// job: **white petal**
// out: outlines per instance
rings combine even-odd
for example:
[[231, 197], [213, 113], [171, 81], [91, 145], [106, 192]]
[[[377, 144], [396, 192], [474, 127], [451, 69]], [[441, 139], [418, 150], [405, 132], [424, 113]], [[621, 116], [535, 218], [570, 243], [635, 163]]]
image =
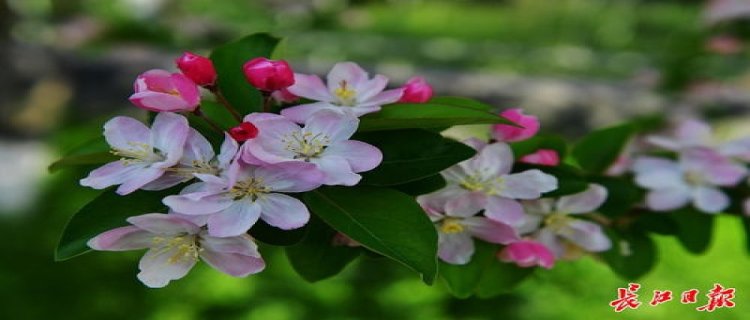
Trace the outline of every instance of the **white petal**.
[[687, 204], [690, 199], [690, 190], [685, 188], [672, 188], [666, 189], [652, 190], [647, 194], [646, 199], [647, 206], [651, 209], [657, 211], [668, 211], [682, 207]]
[[706, 213], [719, 213], [730, 205], [730, 198], [720, 190], [716, 188], [702, 186], [694, 189], [693, 192], [693, 202], [695, 207]]
[[139, 269], [142, 271], [136, 276], [147, 286], [153, 288], [159, 288], [164, 287], [172, 280], [176, 280], [184, 277], [195, 264], [198, 260], [191, 257], [184, 257], [180, 259], [173, 259], [173, 257], [180, 257], [177, 248], [170, 250], [157, 249], [150, 249], [139, 262]]
[[261, 218], [268, 224], [284, 230], [295, 229], [303, 226], [310, 220], [310, 213], [304, 204], [299, 200], [290, 196], [282, 194], [273, 193], [264, 196], [257, 201], [261, 207]]
[[256, 223], [260, 216], [261, 209], [259, 204], [246, 200], [236, 201], [228, 208], [218, 213], [212, 214], [207, 220], [208, 231], [211, 236], [218, 237], [228, 237], [237, 236], [245, 233]]
[[607, 198], [607, 189], [600, 185], [596, 184], [590, 184], [586, 191], [579, 193], [561, 197], [557, 203], [557, 211], [574, 214], [588, 213], [593, 211], [600, 207], [604, 203]]

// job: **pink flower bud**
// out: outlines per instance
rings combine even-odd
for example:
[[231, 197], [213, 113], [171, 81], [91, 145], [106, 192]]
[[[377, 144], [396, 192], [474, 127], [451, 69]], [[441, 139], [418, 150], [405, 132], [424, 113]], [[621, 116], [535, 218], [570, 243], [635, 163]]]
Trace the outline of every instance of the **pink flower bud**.
[[522, 240], [508, 245], [497, 254], [498, 258], [505, 262], [513, 262], [522, 267], [528, 267], [539, 266], [550, 269], [554, 266], [554, 255], [544, 244], [534, 241], [526, 240]]
[[559, 155], [555, 150], [549, 149], [540, 149], [535, 152], [524, 156], [520, 158], [520, 162], [548, 166], [557, 166], [560, 162]]
[[217, 73], [211, 60], [206, 57], [194, 54], [190, 52], [185, 52], [182, 56], [175, 60], [177, 66], [183, 74], [192, 80], [198, 85], [203, 86], [211, 86], [215, 84], [217, 77]]
[[251, 85], [262, 91], [271, 92], [289, 87], [295, 83], [293, 71], [287, 62], [283, 60], [270, 60], [262, 57], [258, 57], [249, 61], [243, 65], [243, 69], [246, 79]]
[[492, 134], [494, 139], [498, 141], [513, 142], [525, 140], [532, 137], [538, 132], [540, 125], [538, 118], [536, 116], [524, 115], [520, 108], [504, 110], [500, 115], [521, 127], [503, 124], [497, 124], [492, 127]]
[[404, 90], [399, 102], [410, 103], [424, 103], [430, 100], [433, 95], [433, 88], [421, 77], [411, 77], [403, 87]]
[[286, 88], [278, 90], [274, 91], [271, 95], [273, 99], [277, 101], [279, 103], [291, 103], [296, 101], [300, 98], [298, 96], [293, 94]]
[[254, 138], [258, 136], [259, 131], [257, 127], [253, 124], [249, 122], [244, 122], [239, 125], [230, 129], [229, 132], [230, 136], [238, 142], [243, 142]]
[[135, 82], [134, 87], [135, 93], [128, 98], [137, 107], [152, 111], [167, 112], [195, 111], [200, 102], [200, 91], [198, 86], [190, 79], [182, 74], [169, 72], [164, 70], [154, 69], [146, 72], [138, 76]]

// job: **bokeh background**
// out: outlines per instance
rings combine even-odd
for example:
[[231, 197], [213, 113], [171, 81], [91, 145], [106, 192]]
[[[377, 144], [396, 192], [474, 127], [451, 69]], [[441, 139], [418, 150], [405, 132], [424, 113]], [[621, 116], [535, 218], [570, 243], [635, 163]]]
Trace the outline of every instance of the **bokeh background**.
[[135, 278], [139, 253], [93, 253], [65, 262], [53, 263], [53, 249], [68, 218], [98, 192], [76, 185], [88, 168], [48, 173], [46, 167], [53, 159], [100, 134], [103, 121], [115, 114], [139, 114], [127, 101], [136, 75], [150, 68], [174, 69], [171, 61], [185, 49], [206, 54], [212, 47], [251, 32], [268, 31], [287, 38], [276, 54], [290, 61], [298, 71], [324, 73], [337, 61], [352, 60], [390, 77], [396, 86], [415, 74], [424, 75], [440, 95], [465, 95], [503, 107], [520, 106], [543, 119], [543, 130], [575, 138], [589, 130], [644, 114], [704, 114], [715, 120], [723, 137], [750, 132], [746, 115], [750, 109], [750, 78], [748, 52], [750, 0], [687, 1], [671, 0], [464, 0], [453, 1], [369, 0], [0, 0], [0, 273], [0, 319], [531, 319], [750, 319], [750, 263], [745, 237], [738, 219], [729, 216], [718, 219], [711, 248], [704, 256], [690, 256], [674, 240], [656, 236], [661, 259], [657, 267], [642, 279], [641, 301], [647, 304], [653, 290], [671, 289], [677, 294], [691, 288], [701, 289], [701, 304], [715, 281], [737, 289], [737, 308], [706, 315], [676, 301], [615, 315], [608, 303], [626, 283], [593, 257], [557, 265], [552, 271], [540, 271], [514, 291], [492, 300], [453, 300], [441, 284], [425, 287], [416, 275], [393, 263], [365, 257], [347, 268], [340, 276], [311, 285], [293, 273], [280, 248], [261, 248], [270, 268], [261, 274], [237, 280], [200, 265], [186, 278], [158, 291], [143, 287]]

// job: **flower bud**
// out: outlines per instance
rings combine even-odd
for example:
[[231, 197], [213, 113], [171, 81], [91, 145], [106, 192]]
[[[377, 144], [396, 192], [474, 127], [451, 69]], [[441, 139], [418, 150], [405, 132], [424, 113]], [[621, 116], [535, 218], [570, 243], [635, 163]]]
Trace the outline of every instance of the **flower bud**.
[[256, 126], [249, 122], [244, 122], [239, 125], [230, 129], [229, 132], [230, 136], [238, 142], [243, 142], [254, 138], [258, 135], [259, 131]]
[[286, 88], [274, 91], [271, 95], [273, 99], [279, 103], [291, 103], [296, 101], [300, 98], [299, 97], [290, 92], [290, 91]]
[[217, 74], [213, 64], [209, 58], [191, 53], [192, 52], [185, 52], [182, 56], [175, 60], [176, 65], [183, 74], [195, 82], [198, 86], [213, 86], [215, 83], [217, 78]]
[[289, 87], [294, 84], [294, 74], [291, 68], [287, 62], [283, 60], [270, 60], [262, 57], [258, 57], [249, 61], [243, 65], [243, 69], [246, 79], [251, 85], [262, 91], [271, 92]]
[[424, 103], [430, 100], [433, 95], [433, 88], [421, 77], [411, 77], [403, 87], [404, 90], [399, 102], [408, 103]]
[[146, 72], [138, 76], [135, 82], [134, 87], [135, 93], [129, 97], [129, 100], [138, 107], [147, 110], [159, 112], [171, 112], [194, 111], [198, 106], [200, 102], [200, 91], [198, 86], [190, 79], [183, 74], [173, 73], [163, 70], [154, 69]]
[[524, 115], [521, 109], [516, 108], [503, 111], [500, 115], [505, 118], [521, 127], [503, 124], [497, 124], [492, 127], [492, 134], [494, 139], [498, 141], [513, 142], [525, 140], [532, 137], [538, 132], [540, 125], [538, 118], [534, 116]]
[[497, 254], [497, 256], [501, 261], [508, 262], [513, 262], [522, 267], [527, 267], [540, 266], [549, 269], [553, 267], [555, 258], [553, 253], [543, 244], [539, 242], [527, 240], [522, 240], [508, 245]]
[[521, 157], [519, 161], [525, 163], [542, 165], [547, 166], [557, 166], [560, 162], [559, 156], [556, 150], [550, 149], [540, 149], [535, 152]]

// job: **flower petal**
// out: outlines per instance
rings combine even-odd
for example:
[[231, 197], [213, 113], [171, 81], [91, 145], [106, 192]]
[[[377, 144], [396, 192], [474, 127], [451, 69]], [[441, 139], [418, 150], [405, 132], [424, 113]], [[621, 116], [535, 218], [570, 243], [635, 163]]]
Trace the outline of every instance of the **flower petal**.
[[557, 203], [557, 211], [573, 214], [589, 213], [597, 209], [604, 203], [607, 198], [607, 189], [600, 185], [596, 184], [590, 184], [587, 189], [583, 192], [571, 195], [561, 197]]
[[520, 226], [525, 220], [526, 215], [525, 215], [523, 206], [518, 201], [511, 199], [495, 196], [490, 196], [487, 201], [484, 214], [489, 218], [498, 222], [514, 226]]
[[117, 194], [122, 195], [126, 195], [133, 192], [150, 183], [156, 180], [166, 172], [163, 169], [151, 167], [142, 167], [137, 170], [130, 172], [125, 178], [125, 180], [116, 191]]
[[202, 192], [195, 192], [201, 195], [198, 197], [193, 197], [191, 193], [168, 196], [163, 199], [162, 202], [171, 209], [179, 213], [189, 215], [200, 215], [218, 213], [230, 207], [234, 202], [228, 195], [220, 194], [207, 195]]
[[324, 110], [330, 110], [336, 112], [340, 112], [341, 107], [335, 106], [328, 102], [313, 102], [315, 103], [303, 104], [287, 108], [281, 110], [281, 115], [297, 123], [304, 123], [314, 114], [319, 111]]
[[[404, 88], [397, 88], [384, 91], [377, 94], [364, 101], [360, 106], [380, 106], [397, 102], [403, 96]], [[371, 113], [380, 110], [378, 109], [371, 109], [361, 114]]]
[[242, 277], [260, 272], [265, 268], [265, 263], [261, 256], [257, 250], [257, 246], [247, 234], [235, 237], [221, 238], [206, 236], [201, 239], [201, 246], [204, 250], [200, 255], [202, 259], [212, 267], [225, 273], [237, 277]]
[[120, 184], [127, 180], [130, 175], [141, 168], [140, 166], [126, 165], [126, 162], [120, 161], [115, 161], [104, 165], [90, 172], [88, 176], [78, 182], [83, 186], [90, 187], [96, 189], [103, 189], [111, 186]]
[[172, 259], [173, 257], [180, 256], [177, 247], [170, 250], [152, 249], [147, 252], [140, 261], [139, 268], [141, 271], [137, 276], [139, 280], [149, 287], [154, 288], [160, 288], [164, 287], [172, 280], [176, 280], [184, 277], [195, 264], [197, 259], [190, 257], [184, 257], [180, 259]]
[[377, 74], [372, 79], [364, 81], [357, 87], [354, 88], [357, 94], [358, 100], [363, 102], [367, 101], [380, 93], [384, 90], [388, 83], [389, 79], [387, 77]]
[[153, 234], [134, 226], [127, 226], [110, 230], [100, 234], [88, 241], [87, 245], [94, 250], [107, 251], [122, 251], [143, 249], [150, 247], [154, 235]]
[[357, 64], [353, 62], [341, 62], [334, 65], [327, 76], [327, 86], [330, 92], [341, 86], [342, 82], [346, 82], [349, 87], [356, 88], [360, 88], [363, 83], [368, 80], [369, 76], [368, 73]]
[[130, 217], [126, 221], [139, 228], [158, 235], [176, 235], [185, 233], [190, 234], [196, 234], [200, 231], [200, 227], [186, 220], [182, 219], [178, 216], [158, 213], [151, 213]]
[[361, 180], [361, 176], [353, 172], [347, 160], [337, 156], [325, 156], [327, 157], [318, 158], [311, 160], [319, 167], [317, 168], [325, 174], [323, 182], [324, 185], [339, 185], [352, 186], [357, 184]]
[[612, 245], [611, 241], [603, 232], [599, 225], [591, 222], [580, 220], [574, 220], [569, 224], [567, 229], [559, 234], [562, 237], [581, 247], [590, 252], [600, 252], [609, 250]]
[[333, 144], [324, 151], [324, 155], [331, 155], [340, 157], [346, 159], [354, 172], [362, 172], [371, 170], [377, 167], [382, 162], [383, 156], [381, 151], [377, 148], [369, 144], [363, 142], [352, 140], [348, 140]]
[[186, 118], [178, 114], [167, 112], [159, 112], [156, 116], [152, 125], [151, 132], [151, 145], [158, 149], [167, 157], [164, 161], [164, 166], [171, 166], [177, 163], [182, 156], [184, 145], [189, 133], [189, 126]]
[[304, 204], [297, 199], [287, 195], [275, 193], [271, 193], [261, 198], [257, 201], [261, 207], [261, 218], [268, 224], [279, 228], [285, 230], [295, 229], [303, 226], [310, 220], [310, 213]]
[[719, 213], [725, 209], [730, 205], [730, 198], [724, 193], [716, 188], [701, 186], [695, 188], [693, 191], [693, 203], [696, 208], [706, 213]]
[[330, 102], [334, 100], [327, 88], [319, 77], [315, 75], [308, 75], [296, 73], [294, 75], [295, 83], [291, 86], [287, 88], [289, 92], [297, 96], [317, 101]]
[[447, 234], [439, 232], [438, 247], [438, 255], [445, 263], [460, 265], [467, 264], [471, 259], [475, 250], [474, 242], [470, 234], [466, 232]]
[[209, 217], [207, 223], [209, 235], [216, 237], [229, 237], [238, 236], [247, 232], [256, 222], [260, 216], [261, 207], [258, 203], [247, 200], [233, 201], [233, 204], [223, 211], [213, 214]]
[[130, 150], [136, 145], [151, 145], [150, 140], [150, 131], [144, 124], [137, 120], [129, 117], [119, 116], [108, 121], [104, 126], [104, 136], [108, 144], [115, 149], [124, 150]]
[[685, 188], [671, 188], [667, 189], [651, 190], [646, 197], [646, 203], [649, 208], [656, 211], [668, 211], [682, 207], [686, 205], [690, 198], [690, 190]]
[[468, 193], [460, 193], [457, 197], [448, 198], [443, 209], [448, 216], [459, 217], [469, 217], [477, 214], [486, 207], [488, 200], [486, 195], [480, 192], [470, 192]]
[[328, 110], [322, 110], [317, 112], [306, 120], [304, 130], [305, 132], [309, 132], [314, 135], [321, 134], [323, 135], [334, 144], [337, 142], [348, 140], [356, 131], [359, 123], [359, 119], [342, 113]]
[[194, 161], [198, 161], [208, 163], [214, 158], [215, 154], [212, 146], [209, 141], [196, 130], [190, 127], [184, 144], [181, 160], [180, 158], [180, 163], [189, 166], [193, 165]]
[[470, 217], [462, 219], [461, 224], [465, 226], [470, 234], [475, 237], [491, 243], [506, 244], [516, 241], [519, 239], [518, 235], [512, 227], [506, 224], [482, 217]]
[[499, 191], [499, 195], [509, 198], [518, 199], [535, 199], [540, 197], [542, 193], [548, 192], [557, 189], [558, 185], [557, 178], [551, 175], [545, 173], [537, 169], [533, 169], [517, 173], [504, 176], [504, 187]]

